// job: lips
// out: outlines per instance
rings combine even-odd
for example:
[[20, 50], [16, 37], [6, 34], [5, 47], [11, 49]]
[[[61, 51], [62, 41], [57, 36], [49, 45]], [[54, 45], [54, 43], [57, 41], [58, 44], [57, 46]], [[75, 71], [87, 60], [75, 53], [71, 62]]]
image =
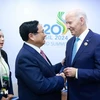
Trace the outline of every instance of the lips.
[[73, 29], [70, 28], [69, 30], [70, 30], [72, 34], [73, 30]]
[[73, 30], [70, 30], [71, 33], [73, 33]]
[[2, 47], [4, 43], [0, 43], [1, 46], [2, 44]]

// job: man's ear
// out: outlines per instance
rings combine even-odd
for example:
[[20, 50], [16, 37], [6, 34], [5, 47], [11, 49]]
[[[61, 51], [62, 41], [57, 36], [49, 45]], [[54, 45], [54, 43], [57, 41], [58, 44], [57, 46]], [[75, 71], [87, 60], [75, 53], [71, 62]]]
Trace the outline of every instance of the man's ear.
[[28, 36], [30, 40], [34, 40], [34, 34], [33, 33], [29, 33]]
[[85, 24], [84, 23], [84, 18], [82, 17], [80, 17], [81, 25]]

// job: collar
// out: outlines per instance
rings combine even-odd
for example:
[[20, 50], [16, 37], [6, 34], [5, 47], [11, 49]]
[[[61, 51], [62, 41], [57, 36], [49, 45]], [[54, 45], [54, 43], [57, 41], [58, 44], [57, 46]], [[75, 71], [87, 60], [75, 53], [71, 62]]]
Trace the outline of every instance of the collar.
[[33, 48], [39, 53], [40, 53], [40, 48], [39, 48], [36, 46], [26, 42], [24, 43], [26, 44]]
[[89, 31], [88, 27], [79, 37], [81, 41], [83, 41], [88, 33]]

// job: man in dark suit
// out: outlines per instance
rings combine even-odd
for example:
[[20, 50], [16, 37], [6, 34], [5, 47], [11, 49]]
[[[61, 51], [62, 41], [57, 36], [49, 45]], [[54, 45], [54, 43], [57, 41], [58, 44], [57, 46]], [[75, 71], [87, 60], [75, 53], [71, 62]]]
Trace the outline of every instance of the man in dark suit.
[[[68, 100], [100, 100], [100, 35], [96, 33], [95, 33], [89, 29], [88, 30], [87, 23], [87, 17], [84, 11], [83, 11], [79, 9], [74, 9], [76, 10], [69, 11], [65, 17], [66, 21], [67, 28], [72, 32], [70, 33], [74, 36], [67, 42], [66, 50], [65, 67], [64, 72], [67, 78], [68, 88]], [[79, 41], [77, 41], [77, 52], [74, 58], [72, 59], [74, 51], [73, 49], [75, 49], [74, 47], [76, 38], [79, 38]]]
[[66, 79], [64, 73], [57, 74], [60, 70], [62, 68], [62, 64], [60, 63], [59, 63], [54, 66], [51, 63], [47, 57], [45, 55], [45, 58], [42, 57], [40, 47], [45, 43], [45, 39], [46, 35], [45, 36], [44, 31], [42, 26], [39, 22], [35, 20], [35, 21], [24, 22], [20, 27], [19, 29], [20, 31], [20, 35], [23, 41], [25, 41], [25, 44], [24, 42], [23, 46], [19, 52], [16, 59], [16, 63], [15, 74], [18, 81], [18, 89], [19, 99], [22, 100], [61, 100], [61, 89], [63, 88], [65, 80]]

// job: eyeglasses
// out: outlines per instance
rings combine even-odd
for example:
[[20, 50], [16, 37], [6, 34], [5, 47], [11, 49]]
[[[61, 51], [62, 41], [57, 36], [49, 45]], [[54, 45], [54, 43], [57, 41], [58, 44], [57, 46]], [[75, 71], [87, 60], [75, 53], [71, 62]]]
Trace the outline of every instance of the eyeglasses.
[[39, 33], [44, 33], [44, 30], [40, 31], [42, 32], [36, 32]]

